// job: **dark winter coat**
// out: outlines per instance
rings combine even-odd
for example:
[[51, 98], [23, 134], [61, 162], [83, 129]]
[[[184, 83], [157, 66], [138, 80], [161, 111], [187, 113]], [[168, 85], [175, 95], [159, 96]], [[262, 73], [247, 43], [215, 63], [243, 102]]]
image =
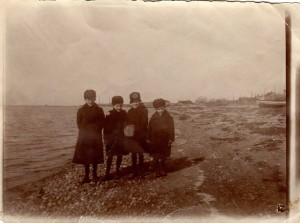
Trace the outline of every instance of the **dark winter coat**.
[[[125, 122], [125, 126], [128, 125], [133, 125], [135, 126], [135, 130], [134, 135], [131, 139], [136, 143], [144, 150], [146, 150], [146, 140], [148, 121], [148, 111], [146, 107], [142, 103], [136, 108], [130, 108], [127, 113]], [[126, 147], [127, 147], [131, 144], [130, 140], [125, 139], [128, 140], [125, 142], [128, 142]], [[127, 148], [127, 151], [130, 151], [130, 149]], [[137, 150], [135, 149], [133, 148], [133, 150]], [[134, 144], [133, 147], [135, 147]], [[131, 151], [131, 152], [135, 152], [133, 151]]]
[[172, 117], [166, 110], [162, 113], [162, 117], [156, 112], [152, 115], [151, 120], [150, 118], [147, 134], [147, 139], [150, 140], [150, 153], [154, 155], [154, 154], [161, 155], [161, 158], [165, 158], [170, 156], [171, 152], [171, 147], [172, 146], [168, 145], [169, 140], [174, 142], [174, 122]]
[[81, 164], [103, 163], [104, 161], [103, 149], [102, 132], [102, 128], [103, 130], [105, 116], [104, 115], [103, 109], [96, 104], [89, 106], [85, 104], [80, 108], [78, 109], [77, 116], [77, 125], [79, 129], [79, 132], [77, 141], [74, 155], [73, 160], [74, 163]]
[[124, 133], [123, 129], [126, 117], [126, 111], [122, 110], [119, 112], [113, 109], [108, 112], [105, 119], [104, 134], [104, 138], [106, 146], [107, 155], [125, 155], [126, 153], [123, 148], [124, 134]]

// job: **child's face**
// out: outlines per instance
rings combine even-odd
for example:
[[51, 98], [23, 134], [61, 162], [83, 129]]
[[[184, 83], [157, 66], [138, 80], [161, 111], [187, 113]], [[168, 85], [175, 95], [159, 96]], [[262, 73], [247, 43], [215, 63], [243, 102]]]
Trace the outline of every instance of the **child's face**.
[[156, 108], [156, 112], [161, 116], [162, 114], [165, 110], [165, 106], [161, 106], [163, 107]]
[[118, 112], [120, 112], [122, 109], [122, 104], [115, 104], [114, 106], [113, 104], [113, 109], [117, 111]]
[[85, 98], [85, 102], [86, 102], [88, 106], [91, 106], [95, 103], [96, 99], [95, 97], [91, 98]]
[[134, 107], [134, 109], [138, 107], [140, 103], [141, 102], [132, 102], [131, 105], [133, 109]]

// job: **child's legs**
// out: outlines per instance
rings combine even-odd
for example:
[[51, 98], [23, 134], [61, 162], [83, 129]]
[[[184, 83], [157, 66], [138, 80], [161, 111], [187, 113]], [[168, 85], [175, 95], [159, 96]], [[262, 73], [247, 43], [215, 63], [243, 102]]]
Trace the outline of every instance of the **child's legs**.
[[143, 168], [144, 160], [144, 156], [141, 152], [139, 155], [139, 168], [142, 169]]
[[161, 171], [162, 176], [166, 176], [167, 175], [166, 166], [166, 162], [165, 164], [166, 160], [166, 157], [165, 159], [164, 157], [160, 159]]
[[132, 167], [134, 172], [138, 171], [137, 170], [137, 154], [136, 153], [132, 153], [131, 155], [132, 161]]
[[84, 178], [85, 177], [87, 180], [89, 177], [89, 164], [84, 164], [85, 174]]
[[155, 171], [158, 171], [159, 169], [159, 161], [158, 157], [154, 155], [153, 158], [153, 167]]
[[93, 163], [93, 176], [94, 178], [97, 177], [97, 163]]
[[117, 160], [116, 165], [117, 163], [116, 168], [116, 170], [118, 173], [122, 162], [122, 155], [117, 155]]
[[89, 164], [84, 164], [85, 173], [84, 177], [81, 182], [82, 184], [87, 183], [91, 182], [90, 181], [89, 174], [90, 170], [89, 172], [89, 166], [90, 168]]
[[106, 175], [110, 175], [109, 174], [111, 168], [113, 157], [112, 155], [109, 155], [107, 159], [106, 171]]

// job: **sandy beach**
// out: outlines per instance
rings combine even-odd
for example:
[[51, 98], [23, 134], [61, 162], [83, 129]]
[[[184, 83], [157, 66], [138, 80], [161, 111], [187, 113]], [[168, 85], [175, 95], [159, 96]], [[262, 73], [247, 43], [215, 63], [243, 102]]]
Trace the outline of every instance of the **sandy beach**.
[[[285, 214], [276, 212], [277, 205], [285, 203], [286, 190], [285, 181], [286, 140], [285, 115], [284, 110], [261, 109], [255, 106], [217, 106], [213, 107], [197, 106], [181, 106], [168, 108], [175, 121], [175, 128], [176, 138], [172, 148], [171, 158], [167, 161], [168, 177], [155, 178], [151, 170], [151, 157], [145, 155], [147, 173], [144, 179], [131, 180], [130, 169], [130, 156], [124, 157], [122, 168], [122, 179], [82, 185], [78, 184], [83, 176], [83, 168], [79, 165], [68, 164], [61, 168], [59, 173], [35, 182], [18, 186], [4, 192], [4, 215], [9, 216], [60, 217], [77, 217], [81, 216], [106, 217], [136, 216], [143, 217], [165, 217], [191, 216], [200, 217], [222, 215], [248, 217], [281, 217]], [[98, 175], [103, 176], [105, 165], [99, 165]], [[112, 177], [114, 172], [113, 166]]]

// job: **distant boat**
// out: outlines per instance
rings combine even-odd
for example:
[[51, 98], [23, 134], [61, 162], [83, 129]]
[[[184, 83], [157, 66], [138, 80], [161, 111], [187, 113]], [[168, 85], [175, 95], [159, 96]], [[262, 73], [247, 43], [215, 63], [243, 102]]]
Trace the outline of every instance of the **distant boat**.
[[280, 101], [264, 100], [258, 100], [257, 103], [260, 108], [281, 108], [286, 106], [286, 101]]
[[286, 99], [285, 90], [283, 94], [279, 94], [274, 92], [270, 92], [266, 94], [260, 99], [257, 102], [258, 106], [261, 108], [281, 108], [286, 106]]

